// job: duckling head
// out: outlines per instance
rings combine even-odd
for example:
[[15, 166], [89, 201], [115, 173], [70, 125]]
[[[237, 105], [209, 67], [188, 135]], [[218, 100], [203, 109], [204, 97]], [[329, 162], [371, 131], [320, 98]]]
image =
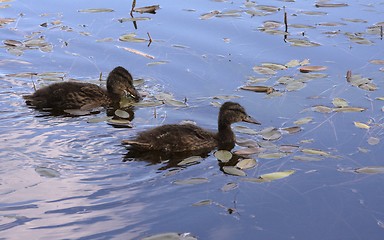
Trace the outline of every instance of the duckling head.
[[219, 114], [219, 125], [223, 124], [230, 125], [230, 124], [243, 121], [243, 122], [247, 122], [257, 124], [262, 124], [256, 120], [252, 117], [247, 114], [245, 110], [240, 104], [233, 102], [226, 102], [221, 106]]
[[123, 97], [125, 97], [131, 99], [136, 102], [137, 102], [141, 99], [140, 95], [133, 85], [133, 79], [131, 75], [124, 67], [118, 66], [112, 70], [108, 76], [107, 81], [107, 90], [110, 95], [118, 101]]

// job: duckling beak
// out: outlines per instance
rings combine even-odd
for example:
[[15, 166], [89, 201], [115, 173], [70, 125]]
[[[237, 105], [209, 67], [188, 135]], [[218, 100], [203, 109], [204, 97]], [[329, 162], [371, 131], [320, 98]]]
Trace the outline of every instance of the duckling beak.
[[137, 91], [133, 92], [128, 90], [129, 91], [125, 90], [124, 91], [125, 97], [130, 98], [136, 101], [139, 101], [141, 98]]
[[261, 123], [252, 117], [251, 116], [247, 116], [246, 118], [241, 121], [255, 124], [261, 125]]

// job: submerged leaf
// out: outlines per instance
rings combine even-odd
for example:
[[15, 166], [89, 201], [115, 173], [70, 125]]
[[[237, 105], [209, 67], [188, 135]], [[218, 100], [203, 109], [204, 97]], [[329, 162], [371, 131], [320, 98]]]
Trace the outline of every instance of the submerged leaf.
[[380, 143], [380, 139], [375, 137], [369, 137], [367, 141], [369, 145], [378, 145], [376, 144]]
[[293, 123], [297, 125], [301, 125], [306, 124], [314, 120], [313, 119], [312, 117], [304, 117], [306, 118], [301, 118], [297, 120], [294, 122]]
[[228, 183], [224, 185], [221, 189], [222, 191], [226, 192], [237, 188], [238, 186], [238, 184], [236, 183], [230, 182], [232, 183]]
[[206, 183], [210, 181], [206, 178], [188, 178], [190, 179], [179, 180], [175, 180], [173, 183], [177, 185], [192, 185]]
[[60, 177], [60, 173], [57, 171], [53, 169], [45, 167], [36, 167], [35, 170], [40, 176], [50, 178]]
[[288, 155], [285, 153], [280, 152], [276, 152], [274, 153], [263, 153], [258, 155], [259, 158], [266, 159], [279, 159], [284, 157]]
[[[210, 205], [212, 204], [212, 200], [202, 200], [198, 202], [192, 204], [192, 206], [201, 206]], [[179, 239], [181, 238], [177, 238], [177, 240]], [[165, 240], [163, 239], [162, 239], [160, 240]]]
[[186, 158], [177, 164], [177, 165], [181, 166], [183, 165], [187, 165], [197, 163], [202, 160], [202, 157], [198, 156], [192, 156], [187, 158]]

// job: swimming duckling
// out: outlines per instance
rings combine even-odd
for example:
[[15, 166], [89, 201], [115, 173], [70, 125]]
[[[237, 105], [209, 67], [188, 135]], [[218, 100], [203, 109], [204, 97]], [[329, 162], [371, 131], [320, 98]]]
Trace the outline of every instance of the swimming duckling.
[[221, 106], [218, 118], [218, 132], [216, 133], [205, 130], [193, 124], [171, 124], [160, 126], [150, 130], [139, 133], [135, 140], [123, 140], [122, 143], [131, 146], [131, 151], [138, 152], [145, 152], [152, 151], [172, 154], [186, 152], [199, 152], [210, 151], [216, 148], [230, 150], [235, 146], [235, 136], [231, 128], [231, 124], [240, 121], [258, 124], [260, 123], [248, 115], [245, 110], [240, 104], [232, 102], [226, 102]]
[[27, 95], [23, 96], [27, 104], [39, 109], [46, 109], [59, 110], [74, 109], [89, 110], [97, 107], [118, 106], [122, 97], [127, 97], [136, 102], [140, 100], [140, 95], [133, 85], [133, 80], [131, 75], [125, 68], [118, 66], [110, 72], [107, 78], [107, 88], [106, 90], [94, 84], [89, 83], [71, 82], [65, 82], [55, 83], [40, 89], [31, 95]]

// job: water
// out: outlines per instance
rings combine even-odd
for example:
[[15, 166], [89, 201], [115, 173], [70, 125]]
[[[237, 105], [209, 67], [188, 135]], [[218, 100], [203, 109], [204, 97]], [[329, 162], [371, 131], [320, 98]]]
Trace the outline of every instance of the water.
[[[368, 62], [374, 59], [382, 59], [383, 45], [380, 34], [366, 34], [368, 28], [382, 21], [383, 3], [348, 2], [349, 7], [317, 8], [309, 1], [292, 2], [276, 1], [264, 3], [281, 9], [264, 16], [251, 16], [243, 10], [266, 12], [243, 2], [199, 1], [137, 3], [141, 6], [159, 4], [161, 8], [154, 15], [134, 13], [135, 17], [150, 17], [145, 21], [138, 21], [136, 30], [131, 22], [120, 23], [117, 19], [130, 17], [131, 3], [120, 1], [111, 2], [99, 1], [85, 2], [17, 1], [1, 3], [10, 6], [0, 9], [3, 18], [14, 18], [14, 22], [1, 25], [2, 39], [23, 41], [42, 37], [54, 47], [48, 52], [28, 48], [21, 56], [15, 56], [4, 47], [0, 49], [0, 137], [1, 141], [0, 196], [0, 239], [137, 239], [164, 232], [190, 233], [200, 239], [382, 239], [384, 218], [382, 174], [356, 174], [353, 169], [369, 166], [382, 166], [382, 141], [375, 145], [366, 142], [372, 137], [381, 140], [383, 134], [382, 101], [375, 99], [383, 96], [382, 66]], [[162, 124], [191, 120], [208, 129], [215, 129], [218, 110], [210, 103], [226, 101], [213, 96], [232, 96], [264, 125], [236, 124], [258, 130], [271, 126], [278, 128], [292, 126], [293, 122], [303, 117], [313, 117], [313, 122], [302, 126], [302, 132], [283, 135], [274, 145], [294, 144], [301, 149], [280, 159], [263, 159], [254, 154], [260, 165], [247, 171], [247, 178], [277, 171], [296, 170], [294, 174], [286, 178], [266, 183], [245, 182], [243, 177], [231, 176], [222, 172], [218, 162], [212, 154], [198, 164], [181, 168], [166, 168], [167, 162], [155, 164], [143, 161], [122, 162], [126, 151], [119, 141], [132, 137], [139, 131]], [[22, 95], [33, 92], [33, 85], [40, 87], [57, 80], [45, 80], [41, 77], [14, 77], [8, 74], [29, 73], [63, 72], [65, 80], [74, 79], [100, 84], [99, 77], [101, 71], [104, 77], [117, 65], [125, 66], [135, 77], [145, 79], [139, 89], [148, 94], [148, 100], [161, 93], [171, 93], [176, 100], [187, 100], [188, 108], [165, 106], [136, 108], [132, 129], [114, 128], [105, 122], [87, 123], [89, 119], [105, 116], [105, 112], [95, 115], [78, 117], [48, 116], [25, 106]], [[311, 64], [327, 66], [327, 77], [309, 81], [303, 89], [284, 93], [281, 97], [269, 97], [265, 94], [239, 90], [240, 86], [248, 84], [248, 76], [265, 77], [254, 72], [252, 68], [268, 62], [284, 64], [294, 59], [309, 59]], [[258, 29], [268, 20], [278, 21], [283, 25], [278, 29], [284, 31], [283, 6], [288, 15], [288, 24], [306, 24], [316, 28], [288, 28], [289, 38], [299, 38], [322, 44], [317, 47], [295, 47], [284, 41], [284, 36], [268, 34]], [[368, 108], [363, 112], [341, 113], [319, 113], [307, 109], [317, 105], [333, 107], [332, 100], [337, 97], [346, 99], [350, 106]], [[345, 78], [347, 70], [373, 79], [379, 90], [367, 91], [350, 85]], [[271, 86], [284, 92], [285, 87], [275, 83], [280, 76], [301, 77], [297, 67], [279, 71], [264, 83], [253, 84]], [[299, 151], [306, 148], [321, 150], [331, 155], [318, 161], [298, 161], [293, 158], [304, 154]], [[153, 42], [135, 43], [118, 41], [119, 36], [131, 32], [147, 40], [149, 32]], [[198, 18], [214, 10], [225, 12], [234, 9], [239, 16], [214, 17], [205, 21]], [[193, 185], [176, 185], [174, 181], [201, 177], [209, 182]], [[347, 37], [346, 32], [368, 39], [373, 44], [357, 44]], [[239, 138], [250, 139], [266, 144], [260, 136], [235, 132]], [[110, 8], [115, 12], [85, 13], [77, 11], [92, 8]], [[126, 51], [120, 47], [128, 47], [156, 57], [151, 59]], [[369, 123], [370, 130], [356, 128], [353, 122]], [[302, 11], [323, 11], [325, 15], [307, 15]], [[237, 187], [227, 192], [221, 189], [229, 182]], [[211, 200], [209, 205], [193, 206], [203, 200]], [[336, 26], [323, 26], [330, 22], [343, 23]], [[165, 64], [146, 65], [158, 61], [165, 61]], [[361, 19], [356, 22], [341, 19]], [[330, 31], [340, 32], [336, 34], [324, 34]], [[107, 38], [111, 41], [96, 41]]]

